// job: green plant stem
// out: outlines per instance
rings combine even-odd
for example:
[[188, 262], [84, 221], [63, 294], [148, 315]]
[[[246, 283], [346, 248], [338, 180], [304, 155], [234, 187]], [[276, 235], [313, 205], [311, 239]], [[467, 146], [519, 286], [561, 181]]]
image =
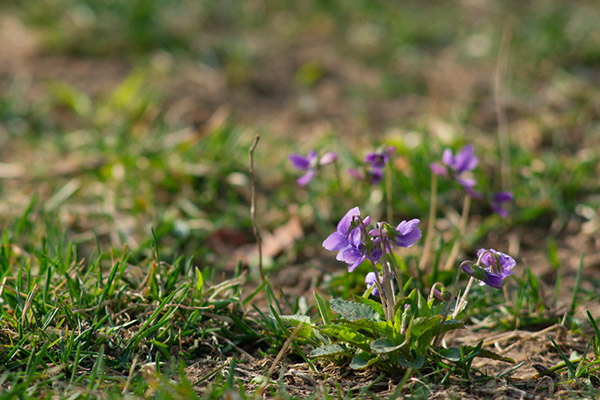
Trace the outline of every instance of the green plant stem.
[[402, 297], [404, 296], [403, 291], [403, 283], [400, 269], [399, 268], [396, 261], [394, 251], [393, 253], [392, 247], [388, 242], [387, 244], [388, 248], [394, 269], [394, 275], [399, 287], [399, 296]]
[[386, 320], [393, 320], [393, 318], [390, 318], [389, 307], [387, 300], [385, 299], [386, 293], [383, 289], [381, 284], [379, 280], [379, 272], [374, 261], [370, 259], [375, 275], [375, 283], [378, 290], [380, 294], [380, 298], [383, 310], [386, 317]]
[[[335, 174], [337, 183], [337, 189], [339, 197], [340, 205], [344, 205], [344, 192], [343, 190], [341, 176], [339, 164], [336, 160], [334, 163]], [[344, 206], [343, 209], [347, 208]]]
[[391, 270], [390, 264], [386, 262], [382, 267], [384, 274], [384, 279], [387, 290], [390, 290], [388, 295], [386, 291], [387, 299], [389, 304], [390, 316], [391, 322], [394, 318], [394, 310], [396, 302], [396, 298], [395, 293], [393, 289], [392, 280], [390, 276]]
[[250, 164], [249, 169], [251, 180], [251, 206], [250, 210], [253, 229], [254, 235], [256, 239], [257, 243], [258, 253], [258, 263], [259, 271], [262, 283], [265, 284], [265, 277], [263, 269], [262, 257], [262, 253], [261, 236], [256, 221], [256, 194], [254, 170], [254, 159], [253, 157], [254, 151], [260, 139], [260, 135], [257, 134], [255, 138], [254, 142], [249, 151]]
[[455, 319], [461, 309], [472, 286], [473, 282], [476, 279], [472, 277], [469, 280], [464, 292], [461, 297], [459, 301], [458, 301], [454, 311], [452, 315], [452, 319]]
[[457, 268], [455, 275], [453, 286], [451, 294], [451, 298], [448, 302], [437, 334], [435, 339], [433, 343], [433, 347], [437, 347], [442, 339], [444, 335], [442, 332], [443, 331], [443, 327], [445, 323], [453, 302], [454, 301], [454, 297], [457, 292], [458, 280], [459, 280], [460, 268]]
[[[395, 294], [392, 285], [392, 280], [389, 273], [392, 273], [390, 264], [385, 260], [382, 267], [383, 273], [383, 279], [387, 290], [385, 294], [389, 305], [391, 320], [393, 320], [394, 316], [394, 312], [396, 301]], [[387, 240], [380, 240], [380, 248], [382, 252], [382, 257], [387, 258], [386, 247], [392, 250]], [[384, 238], [384, 234], [382, 226], [380, 224], [379, 231], [380, 238]], [[396, 276], [398, 274], [393, 274]]]
[[431, 185], [430, 200], [430, 206], [428, 219], [428, 223], [424, 247], [419, 262], [418, 269], [422, 275], [429, 260], [433, 238], [433, 233], [435, 224], [437, 204], [437, 175], [432, 173]]
[[[385, 297], [387, 296], [386, 292], [384, 291], [382, 286], [379, 280], [379, 272], [375, 263], [371, 258], [372, 257], [367, 257], [371, 263], [375, 274], [375, 283], [380, 295], [381, 304], [384, 311], [384, 314], [387, 320], [393, 321], [393, 318], [390, 318], [391, 314], [389, 309], [391, 305], [393, 309], [393, 304], [389, 304]], [[354, 217], [358, 219], [362, 233], [368, 238], [368, 232], [366, 227], [362, 219], [359, 215]], [[366, 250], [370, 253], [370, 248]], [[385, 278], [385, 270], [384, 272], [384, 280]]]
[[310, 188], [308, 188], [308, 199], [316, 221], [316, 227], [321, 235], [325, 234], [328, 230], [327, 224], [323, 218], [315, 202], [315, 196], [313, 195], [314, 191]]
[[469, 213], [471, 197], [469, 195], [465, 195], [465, 199], [463, 204], [463, 208], [462, 212], [461, 219], [459, 226], [459, 231], [457, 236], [454, 242], [448, 259], [444, 266], [443, 270], [450, 270], [456, 259], [462, 243], [462, 239], [465, 233]]

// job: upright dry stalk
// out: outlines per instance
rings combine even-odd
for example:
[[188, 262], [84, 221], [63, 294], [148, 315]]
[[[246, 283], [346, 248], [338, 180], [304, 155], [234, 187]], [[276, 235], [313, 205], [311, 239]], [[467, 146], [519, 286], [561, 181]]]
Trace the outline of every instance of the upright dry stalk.
[[385, 164], [386, 184], [386, 212], [387, 222], [392, 221], [392, 169], [390, 165], [392, 160], [389, 160], [389, 162]]
[[506, 26], [503, 32], [495, 73], [494, 82], [494, 95], [495, 109], [498, 125], [498, 138], [500, 149], [501, 162], [500, 166], [501, 172], [501, 182], [503, 191], [510, 191], [510, 139], [506, 112], [504, 102], [503, 84], [508, 62], [509, 48], [512, 34], [510, 27]]
[[462, 238], [465, 234], [468, 217], [470, 206], [471, 197], [466, 194], [465, 199], [463, 204], [463, 208], [460, 222], [458, 235], [454, 242], [448, 259], [444, 266], [443, 270], [447, 271], [450, 269], [456, 260], [462, 242]]
[[253, 228], [254, 235], [257, 242], [258, 254], [258, 261], [259, 271], [263, 284], [267, 283], [266, 282], [265, 277], [263, 269], [262, 258], [262, 249], [260, 232], [259, 232], [256, 221], [256, 194], [254, 170], [254, 161], [253, 154], [261, 136], [257, 134], [255, 138], [254, 142], [249, 151], [249, 156], [250, 160], [249, 169], [251, 181], [251, 206], [250, 211]]
[[433, 238], [433, 232], [435, 224], [436, 211], [437, 207], [437, 175], [434, 173], [432, 173], [431, 187], [430, 200], [430, 206], [428, 219], [428, 223], [426, 235], [425, 242], [420, 260], [419, 259], [418, 269], [422, 274], [428, 262]]

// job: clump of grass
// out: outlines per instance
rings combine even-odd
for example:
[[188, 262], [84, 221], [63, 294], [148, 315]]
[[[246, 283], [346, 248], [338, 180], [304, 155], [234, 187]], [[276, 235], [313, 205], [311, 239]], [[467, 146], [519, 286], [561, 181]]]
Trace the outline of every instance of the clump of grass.
[[209, 355], [218, 359], [231, 354], [245, 355], [247, 349], [259, 347], [267, 351], [272, 343], [265, 335], [259, 322], [245, 311], [253, 296], [242, 298], [246, 275], [239, 268], [232, 278], [217, 284], [209, 284], [205, 279], [207, 272], [195, 267], [189, 258], [180, 257], [172, 263], [163, 262], [156, 247], [152, 248], [153, 257], [136, 264], [130, 263], [130, 252], [125, 248], [118, 254], [99, 253], [88, 259], [79, 258], [77, 245], [52, 235], [43, 238], [38, 246], [25, 250], [5, 232], [0, 249], [0, 334], [1, 340], [0, 361], [3, 365], [2, 386], [7, 396], [25, 393], [28, 397], [38, 397], [47, 391], [48, 385], [57, 384], [65, 397], [81, 392], [97, 396], [104, 390], [114, 391], [116, 384], [129, 386], [128, 392], [141, 392], [152, 383], [142, 379], [144, 368], [151, 366], [158, 374], [175, 359], [195, 359]]

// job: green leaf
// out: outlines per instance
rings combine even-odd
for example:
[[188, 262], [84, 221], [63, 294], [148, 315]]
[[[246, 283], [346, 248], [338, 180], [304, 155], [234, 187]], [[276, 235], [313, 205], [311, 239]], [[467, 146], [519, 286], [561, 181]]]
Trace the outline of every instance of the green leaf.
[[381, 319], [384, 319], [384, 315], [383, 308], [381, 304], [375, 301], [368, 298], [365, 298], [361, 296], [354, 296], [354, 299], [358, 302], [367, 305], [378, 313]]
[[330, 317], [331, 311], [328, 304], [322, 299], [316, 291], [314, 291], [313, 294], [320, 315], [325, 325], [330, 325], [331, 321]]
[[594, 340], [595, 344], [594, 345], [594, 352], [597, 358], [600, 356], [600, 331], [596, 322], [591, 314], [587, 309], [586, 313], [595, 333]]
[[286, 323], [290, 326], [295, 327], [299, 325], [302, 325], [297, 334], [299, 337], [308, 338], [312, 336], [314, 324], [312, 322], [309, 316], [303, 315], [280, 315], [280, 319]]
[[423, 367], [425, 362], [425, 358], [421, 356], [417, 357], [416, 357], [411, 364], [411, 367], [416, 370], [418, 370]]
[[417, 306], [418, 314], [416, 315], [423, 317], [431, 317], [432, 315], [431, 310], [426, 300], [423, 296], [420, 291], [417, 291]]
[[398, 345], [394, 344], [391, 340], [387, 339], [377, 339], [370, 344], [370, 348], [374, 354], [382, 354], [392, 352], [397, 350], [401, 348], [404, 344], [400, 344]]
[[287, 322], [292, 326], [296, 326], [300, 323], [304, 323], [309, 325], [314, 326], [309, 316], [305, 315], [301, 315], [295, 314], [293, 315], [280, 315], [281, 319]]
[[[515, 361], [511, 358], [502, 356], [496, 353], [486, 349], [480, 349], [478, 356], [479, 357], [481, 357], [495, 360], [502, 361], [510, 363], [515, 364]], [[466, 347], [469, 349], [474, 349], [474, 347]]]
[[[459, 347], [454, 347], [450, 348], [442, 348], [437, 350], [437, 353], [447, 360], [455, 362], [459, 362], [461, 359], [461, 352]], [[515, 362], [513, 359], [506, 357], [500, 355], [489, 350], [479, 348], [477, 356], [490, 359], [507, 362], [514, 364]], [[477, 348], [472, 346], [463, 346], [463, 354], [468, 354]]]
[[459, 329], [464, 329], [465, 327], [464, 323], [460, 321], [455, 320], [451, 320], [445, 322], [441, 330], [442, 334], [452, 330]]
[[379, 356], [374, 356], [367, 352], [363, 351], [359, 351], [352, 360], [350, 366], [353, 369], [358, 369], [356, 370], [364, 369], [375, 363], [379, 360]]
[[369, 343], [372, 339], [368, 337], [354, 329], [345, 326], [335, 325], [327, 326], [321, 328], [321, 332], [339, 341], [342, 341], [348, 343], [365, 350], [369, 350]]
[[330, 299], [330, 305], [332, 310], [340, 315], [344, 319], [351, 321], [357, 321], [363, 319], [370, 321], [376, 322], [380, 321], [379, 313], [368, 305], [364, 304], [336, 299]]
[[198, 291], [200, 296], [202, 296], [204, 288], [204, 282], [202, 273], [199, 268], [196, 267], [196, 273], [197, 277], [196, 284], [196, 291]]
[[441, 348], [437, 350], [437, 353], [444, 358], [450, 361], [457, 362], [461, 360], [460, 349], [457, 347], [454, 347], [450, 348]]
[[432, 317], [421, 317], [413, 318], [410, 323], [409, 327], [410, 335], [418, 337], [423, 335], [432, 329], [436, 328], [436, 335], [437, 333], [437, 329], [442, 319], [442, 315], [437, 315]]
[[346, 350], [341, 346], [337, 344], [327, 345], [319, 347], [311, 351], [309, 357], [313, 358], [324, 357], [328, 357], [342, 355], [346, 354]]

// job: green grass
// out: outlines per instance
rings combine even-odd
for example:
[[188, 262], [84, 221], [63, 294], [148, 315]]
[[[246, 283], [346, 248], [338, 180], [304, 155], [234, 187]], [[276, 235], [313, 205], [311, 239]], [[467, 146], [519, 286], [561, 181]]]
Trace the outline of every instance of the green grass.
[[[444, 148], [474, 143], [480, 162], [476, 175], [481, 190], [501, 191], [493, 80], [503, 31], [511, 34], [507, 73], [502, 85], [510, 133], [510, 184], [515, 197], [509, 220], [500, 220], [485, 202], [473, 202], [471, 223], [463, 242], [463, 256], [470, 257], [482, 245], [508, 246], [507, 237], [516, 237], [528, 260], [547, 260], [548, 274], [539, 277], [540, 265], [518, 259], [518, 269], [503, 295], [475, 286], [464, 319], [470, 327], [499, 332], [519, 329], [533, 332], [561, 323], [567, 340], [548, 341], [556, 386], [572, 397], [598, 395], [598, 317], [588, 305], [597, 303], [598, 280], [587, 267], [596, 260], [588, 250], [578, 270], [568, 265], [598, 238], [600, 131], [596, 112], [600, 39], [595, 30], [600, 11], [588, 1], [485, 4], [474, 2], [378, 2], [288, 1], [162, 2], [158, 1], [30, 0], [0, 5], [1, 12], [20, 20], [40, 38], [34, 58], [23, 60], [44, 69], [46, 59], [62, 60], [87, 79], [49, 78], [33, 67], [32, 77], [0, 68], [0, 229], [0, 398], [220, 398], [227, 395], [258, 399], [261, 382], [270, 379], [264, 393], [282, 398], [304, 398], [291, 377], [303, 368], [318, 378], [313, 398], [389, 397], [413, 391], [416, 398], [426, 398], [441, 389], [458, 396], [484, 378], [471, 363], [479, 350], [475, 341], [453, 362], [409, 380], [390, 374], [372, 373], [359, 385], [342, 372], [347, 365], [337, 359], [339, 369], [307, 357], [325, 338], [300, 335], [292, 340], [276, 372], [267, 378], [269, 367], [301, 320], [332, 322], [323, 310], [329, 298], [349, 299], [364, 292], [364, 265], [351, 274], [319, 248], [345, 211], [356, 205], [376, 219], [385, 214], [385, 188], [354, 183], [344, 170], [359, 165], [367, 152], [383, 144], [397, 146], [392, 183], [394, 219], [427, 218], [431, 162], [438, 161]], [[304, 234], [264, 257], [270, 284], [260, 284], [253, 248], [248, 150], [256, 133], [262, 136], [255, 154], [258, 223], [263, 233], [273, 232], [297, 216]], [[444, 239], [433, 244], [442, 264], [452, 243], [463, 197], [448, 180], [439, 180], [438, 232]], [[305, 154], [311, 149], [339, 152], [341, 188], [333, 168], [324, 168], [306, 189], [294, 184], [299, 174], [286, 159], [291, 152]], [[409, 252], [400, 256], [407, 289], [427, 290], [436, 280], [452, 287], [454, 271], [425, 270], [413, 276], [419, 256]], [[290, 266], [318, 271], [316, 297], [309, 291], [296, 298], [278, 286]], [[98, 91], [88, 84], [104, 71], [80, 72], [75, 66], [96, 61], [120, 62], [125, 68]], [[390, 378], [396, 390], [381, 389]]]

